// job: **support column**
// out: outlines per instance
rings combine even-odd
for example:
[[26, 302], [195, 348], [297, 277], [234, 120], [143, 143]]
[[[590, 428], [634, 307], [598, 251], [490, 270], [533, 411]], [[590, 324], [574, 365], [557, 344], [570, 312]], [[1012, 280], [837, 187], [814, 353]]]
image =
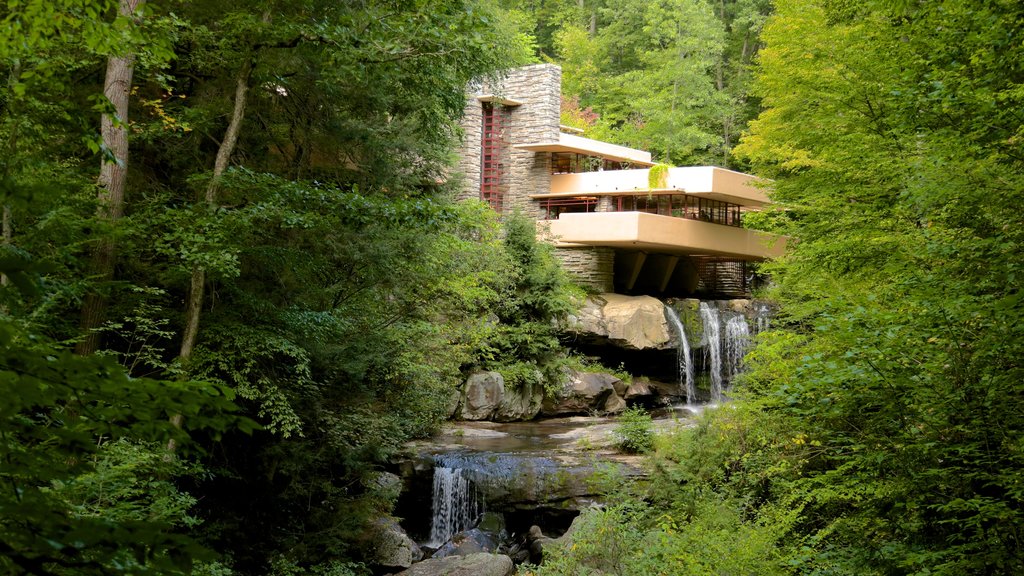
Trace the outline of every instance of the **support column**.
[[639, 276], [647, 257], [646, 252], [635, 252], [621, 255], [622, 263], [626, 270], [625, 279], [625, 289], [628, 291], [633, 289]]
[[669, 256], [665, 261], [664, 268], [662, 272], [662, 277], [659, 283], [658, 291], [661, 293], [665, 292], [668, 286], [679, 260], [679, 256]]

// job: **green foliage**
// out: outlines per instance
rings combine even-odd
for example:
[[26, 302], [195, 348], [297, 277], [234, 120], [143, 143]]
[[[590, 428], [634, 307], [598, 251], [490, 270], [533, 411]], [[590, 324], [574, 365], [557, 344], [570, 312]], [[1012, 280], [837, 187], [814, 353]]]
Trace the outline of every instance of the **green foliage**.
[[671, 166], [667, 164], [656, 164], [649, 169], [648, 176], [648, 188], [654, 190], [652, 189], [666, 188], [669, 170]]
[[[528, 59], [533, 37], [521, 17], [486, 0], [432, 0], [410, 4], [316, 1], [299, 3], [148, 2], [141, 19], [113, 18], [117, 3], [110, 1], [11, 2], [0, 16], [0, 71], [5, 79], [0, 95], [0, 203], [8, 211], [0, 290], [9, 393], [17, 399], [3, 408], [5, 495], [0, 501], [0, 572], [83, 573], [186, 571], [199, 539], [220, 554], [201, 558], [196, 573], [359, 573], [357, 535], [386, 502], [363, 481], [408, 438], [430, 432], [446, 415], [446, 400], [486, 338], [485, 311], [499, 299], [510, 269], [493, 215], [480, 204], [451, 204], [447, 176], [467, 82]], [[101, 95], [106, 55], [136, 54], [129, 127], [131, 149], [124, 218], [113, 224], [97, 217], [98, 116], [111, 108]], [[63, 346], [78, 339], [79, 298], [87, 291], [104, 295], [108, 303], [102, 358], [74, 358]], [[239, 78], [248, 88], [244, 119], [227, 174], [217, 181], [216, 207], [204, 200]], [[207, 280], [196, 350], [187, 363], [175, 362], [192, 271], [199, 267]], [[88, 278], [90, 247], [104, 240], [117, 241], [116, 279]], [[231, 398], [265, 428], [251, 437], [252, 420], [223, 417]], [[167, 419], [183, 414], [187, 433], [201, 430], [202, 455]], [[178, 442], [177, 460], [155, 457], [171, 436]], [[524, 298], [533, 310], [549, 304]]]
[[704, 0], [606, 0], [578, 3], [556, 2], [534, 7], [539, 43], [563, 68], [563, 95], [579, 99], [578, 108], [595, 110], [600, 119], [587, 129], [589, 136], [652, 151], [657, 158], [679, 165], [709, 163], [727, 166], [737, 164], [730, 151], [758, 109], [758, 101], [750, 95], [751, 66], [760, 44], [758, 36], [772, 5], [766, 0], [727, 0], [715, 3]]
[[778, 331], [761, 336], [746, 379], [751, 407], [779, 426], [766, 439], [770, 451], [743, 449], [740, 460], [756, 464], [749, 471], [769, 475], [764, 485], [739, 486], [742, 497], [799, 510], [785, 552], [794, 573], [923, 574], [1017, 573], [1024, 567], [1017, 539], [1024, 521], [1016, 479], [1022, 472], [1018, 439], [1024, 427], [1020, 390], [1020, 242], [1018, 198], [1022, 197], [1019, 128], [1021, 6], [975, 2], [941, 2], [925, 5], [786, 2], [765, 29], [758, 89], [767, 106], [739, 150], [775, 181], [774, 197], [786, 209], [770, 216], [776, 230], [801, 239], [785, 260], [770, 267], [784, 314]]
[[629, 453], [646, 453], [654, 447], [654, 435], [652, 418], [648, 412], [642, 408], [633, 406], [626, 409], [618, 418], [618, 423], [613, 434], [618, 439], [616, 443], [620, 450]]
[[4, 348], [0, 368], [0, 392], [6, 399], [0, 417], [0, 458], [4, 463], [0, 475], [4, 488], [0, 493], [0, 550], [0, 565], [6, 573], [108, 574], [117, 573], [164, 573], [186, 571], [193, 557], [202, 553], [193, 540], [171, 528], [195, 523], [187, 512], [195, 500], [170, 485], [165, 478], [187, 470], [150, 446], [136, 443], [141, 440], [163, 447], [170, 437], [185, 443], [189, 435], [171, 425], [167, 418], [174, 413], [186, 414], [190, 430], [206, 429], [217, 435], [246, 422], [227, 415], [234, 407], [230, 390], [208, 384], [129, 378], [113, 359], [100, 356], [80, 358], [6, 320], [0, 327], [0, 344]]
[[550, 395], [555, 392], [563, 377], [562, 369], [566, 361], [564, 350], [557, 336], [556, 322], [575, 310], [577, 302], [582, 301], [579, 289], [572, 285], [554, 257], [550, 246], [537, 241], [534, 222], [518, 213], [505, 217], [503, 224], [504, 234], [502, 245], [508, 266], [504, 285], [499, 287], [498, 299], [492, 308], [498, 322], [490, 327], [477, 353], [484, 368], [497, 370], [502, 373], [508, 386], [542, 385]]
[[557, 576], [615, 574], [626, 576], [651, 576], [667, 574], [691, 576], [702, 576], [707, 574], [772, 575], [783, 573], [773, 553], [774, 538], [771, 532], [755, 524], [745, 523], [730, 506], [712, 504], [683, 520], [671, 512], [663, 512], [643, 502], [626, 497], [624, 502], [603, 510], [589, 510], [575, 523], [569, 545], [562, 549], [546, 550], [543, 566], [527, 568], [526, 574], [538, 576]]

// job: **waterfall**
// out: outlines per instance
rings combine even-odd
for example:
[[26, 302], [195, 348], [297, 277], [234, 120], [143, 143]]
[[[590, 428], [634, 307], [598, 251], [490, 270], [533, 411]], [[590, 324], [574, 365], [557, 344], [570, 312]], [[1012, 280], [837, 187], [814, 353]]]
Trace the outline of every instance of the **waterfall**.
[[755, 319], [754, 334], [758, 334], [769, 329], [770, 327], [770, 316], [771, 312], [768, 306], [761, 304], [756, 311]]
[[749, 347], [750, 341], [749, 327], [746, 318], [741, 314], [736, 314], [728, 319], [725, 325], [725, 337], [723, 341], [724, 364], [723, 368], [724, 372], [723, 379], [728, 382], [741, 370], [742, 361]]
[[465, 469], [445, 467], [441, 461], [437, 461], [434, 469], [432, 503], [432, 515], [430, 539], [426, 545], [432, 547], [439, 547], [458, 532], [471, 528], [482, 512], [482, 503], [474, 483]]
[[696, 392], [694, 374], [694, 370], [691, 359], [691, 353], [689, 343], [683, 326], [675, 310], [671, 307], [666, 305], [665, 308], [667, 317], [675, 328], [679, 338], [679, 344], [677, 348], [677, 360], [680, 386], [685, 386], [686, 404], [691, 405], [696, 403]]
[[705, 346], [705, 359], [710, 373], [711, 383], [711, 402], [718, 403], [723, 400], [723, 392], [721, 346], [718, 310], [705, 302], [700, 302], [699, 309], [703, 323], [703, 336], [702, 340]]

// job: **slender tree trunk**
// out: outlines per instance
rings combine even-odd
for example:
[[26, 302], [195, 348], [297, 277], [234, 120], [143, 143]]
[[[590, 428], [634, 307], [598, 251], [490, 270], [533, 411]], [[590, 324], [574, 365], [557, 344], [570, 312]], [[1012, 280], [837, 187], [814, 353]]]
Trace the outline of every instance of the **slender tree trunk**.
[[[216, 209], [218, 182], [226, 170], [237, 143], [246, 105], [249, 77], [252, 68], [250, 63], [244, 67], [237, 78], [234, 96], [234, 105], [231, 119], [217, 153], [212, 177], [205, 190], [203, 199], [209, 209]], [[198, 335], [199, 321], [205, 286], [205, 269], [197, 265], [192, 272], [189, 296], [186, 311], [186, 321], [178, 360], [185, 361], [191, 357]]]
[[[134, 69], [135, 54], [109, 57], [104, 84], [104, 94], [114, 107], [114, 116], [105, 113], [101, 117], [101, 134], [103, 143], [114, 159], [102, 159], [98, 184], [100, 189], [98, 199], [100, 204], [99, 217], [113, 224], [122, 217], [127, 174], [128, 140], [127, 128], [129, 99]], [[104, 322], [107, 304], [107, 298], [93, 290], [86, 295], [82, 306], [80, 327], [84, 337], [76, 346], [76, 353], [83, 355], [92, 354], [99, 348], [100, 336], [96, 329]], [[93, 251], [90, 274], [102, 283], [114, 278], [115, 244], [111, 238], [104, 238]], [[119, 0], [119, 16], [133, 17], [146, 0]]]
[[[590, 38], [596, 37], [597, 31], [597, 13], [596, 6], [592, 5], [591, 8], [589, 23], [589, 34]], [[580, 8], [584, 8], [584, 1], [580, 0], [579, 3]]]
[[[14, 119], [17, 117], [17, 99], [14, 92], [14, 86], [21, 74], [21, 65], [20, 60], [16, 60], [10, 71], [8, 81], [8, 114], [14, 123], [11, 127], [7, 143], [6, 158], [3, 163], [4, 171], [3, 177], [7, 180], [14, 181], [14, 173], [18, 168], [15, 163], [18, 157], [17, 150], [17, 142], [19, 131], [19, 127]], [[3, 246], [11, 245], [13, 238], [13, 230], [12, 213], [10, 205], [4, 204], [2, 212], [2, 236]], [[10, 282], [6, 274], [0, 274], [0, 285], [5, 286]]]
[[[234, 104], [231, 118], [223, 139], [219, 146], [215, 161], [213, 174], [205, 190], [203, 199], [209, 209], [217, 208], [217, 191], [220, 179], [227, 168], [236, 146], [246, 107], [249, 81], [253, 66], [250, 59], [240, 71], [236, 81], [234, 96]], [[186, 320], [178, 360], [183, 366], [191, 358], [197, 339], [204, 296], [206, 276], [204, 267], [195, 266], [192, 271], [189, 293], [186, 308]], [[180, 428], [183, 422], [183, 416], [175, 413], [170, 420], [173, 426]], [[168, 442], [168, 451], [173, 452], [177, 446], [173, 439]]]
[[[4, 205], [2, 212], [2, 231], [3, 245], [6, 246], [11, 244], [13, 236], [12, 223], [12, 215], [10, 205]], [[5, 286], [10, 282], [6, 274], [0, 274], [0, 285]]]

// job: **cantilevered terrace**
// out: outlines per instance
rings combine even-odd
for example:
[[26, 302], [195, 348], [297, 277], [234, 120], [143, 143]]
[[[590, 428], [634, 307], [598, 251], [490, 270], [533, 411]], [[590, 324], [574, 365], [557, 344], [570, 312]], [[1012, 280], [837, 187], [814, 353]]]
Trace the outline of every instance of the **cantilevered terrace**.
[[600, 171], [552, 175], [550, 193], [531, 195], [545, 210], [550, 238], [558, 245], [591, 245], [678, 255], [710, 255], [746, 261], [756, 261], [780, 256], [785, 248], [785, 238], [743, 228], [742, 213], [759, 209], [769, 201], [750, 175], [713, 167], [670, 168], [662, 188], [648, 189], [648, 169]]

